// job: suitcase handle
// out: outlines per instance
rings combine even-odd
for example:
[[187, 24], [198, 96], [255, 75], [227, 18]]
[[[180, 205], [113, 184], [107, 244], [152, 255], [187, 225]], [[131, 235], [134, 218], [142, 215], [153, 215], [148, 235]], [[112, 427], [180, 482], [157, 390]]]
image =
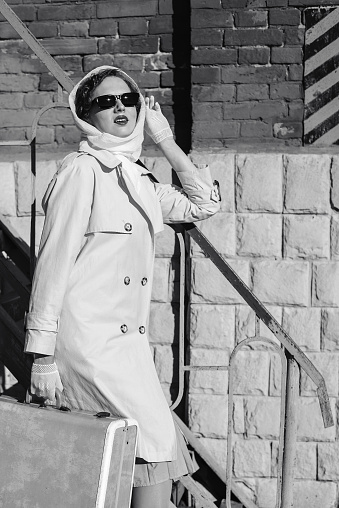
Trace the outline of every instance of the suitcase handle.
[[[49, 405], [45, 403], [45, 401], [42, 402], [41, 406], [46, 408], [50, 407], [58, 409], [62, 411], [70, 411], [72, 410], [68, 407], [62, 404], [63, 402], [63, 396], [61, 391], [57, 388], [56, 389], [55, 394], [56, 398], [56, 402], [55, 406]], [[26, 392], [25, 403], [29, 404], [33, 402], [33, 395], [27, 390]], [[40, 401], [44, 399], [40, 397], [39, 397], [38, 398]]]

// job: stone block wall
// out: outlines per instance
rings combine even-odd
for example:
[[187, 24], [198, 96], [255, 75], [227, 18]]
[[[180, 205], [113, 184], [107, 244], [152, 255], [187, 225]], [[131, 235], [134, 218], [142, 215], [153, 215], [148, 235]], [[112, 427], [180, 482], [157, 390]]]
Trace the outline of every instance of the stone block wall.
[[[294, 506], [301, 508], [332, 508], [338, 504], [339, 473], [337, 455], [339, 445], [337, 422], [339, 378], [339, 199], [337, 188], [339, 173], [339, 155], [303, 153], [243, 153], [235, 152], [215, 153], [211, 152], [191, 154], [196, 162], [209, 161], [213, 178], [219, 179], [223, 201], [221, 210], [216, 216], [197, 225], [232, 267], [307, 355], [325, 378], [335, 421], [335, 427], [324, 429], [314, 384], [301, 371], [298, 407], [298, 439], [295, 469]], [[280, 359], [270, 346], [258, 344], [240, 351], [235, 362], [235, 391], [233, 413], [233, 475], [246, 494], [261, 508], [273, 508], [275, 504], [278, 438], [280, 431]], [[191, 252], [190, 332], [188, 337], [189, 361], [194, 365], [227, 365], [234, 346], [255, 333], [255, 315], [192, 241]], [[168, 401], [175, 399], [178, 389], [178, 244], [172, 229], [166, 226], [156, 239], [156, 259], [150, 322], [150, 343], [158, 373]], [[188, 424], [195, 434], [224, 467], [226, 459], [227, 413], [227, 374], [221, 370], [190, 373], [188, 388]], [[29, 164], [21, 161], [0, 164], [0, 210], [28, 243], [29, 236]], [[59, 163], [58, 159], [38, 162], [37, 181], [38, 202]], [[171, 169], [165, 159], [144, 157], [144, 162], [162, 182], [171, 182]], [[260, 335], [276, 341], [267, 328], [260, 324]], [[38, 205], [38, 228], [40, 232], [43, 220], [42, 211]]]

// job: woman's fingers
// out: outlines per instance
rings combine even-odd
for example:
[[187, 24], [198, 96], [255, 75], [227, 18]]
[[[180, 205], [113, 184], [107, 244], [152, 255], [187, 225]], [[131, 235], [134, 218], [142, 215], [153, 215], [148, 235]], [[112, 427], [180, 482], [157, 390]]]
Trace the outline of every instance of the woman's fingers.
[[158, 104], [159, 103], [155, 103], [154, 96], [152, 95], [148, 97], [145, 97], [145, 101], [146, 107], [148, 107], [150, 109], [154, 109], [154, 106]]

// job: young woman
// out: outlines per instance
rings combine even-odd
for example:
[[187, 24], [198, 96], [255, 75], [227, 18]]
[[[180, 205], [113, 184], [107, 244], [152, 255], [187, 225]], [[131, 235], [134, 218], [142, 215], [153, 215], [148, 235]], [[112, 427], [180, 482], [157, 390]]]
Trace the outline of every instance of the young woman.
[[[133, 417], [138, 421], [139, 431], [132, 503], [132, 508], [168, 508], [172, 480], [193, 471], [184, 438], [176, 428], [156, 373], [147, 338], [147, 328], [153, 272], [155, 234], [163, 229], [163, 223], [189, 222], [205, 219], [219, 210], [219, 194], [213, 185], [207, 166], [195, 167], [174, 141], [170, 127], [153, 97], [144, 100], [135, 82], [124, 72], [114, 67], [104, 66], [93, 70], [82, 79], [70, 94], [69, 102], [76, 124], [85, 136], [77, 152], [67, 156], [47, 189], [43, 202], [46, 216], [33, 283], [29, 312], [26, 317], [26, 335], [25, 352], [34, 354], [30, 392], [54, 402], [56, 388], [61, 389], [69, 407], [97, 411], [108, 411], [113, 415]], [[183, 190], [172, 185], [156, 183], [148, 171], [136, 163], [141, 153], [144, 127], [180, 177]]]

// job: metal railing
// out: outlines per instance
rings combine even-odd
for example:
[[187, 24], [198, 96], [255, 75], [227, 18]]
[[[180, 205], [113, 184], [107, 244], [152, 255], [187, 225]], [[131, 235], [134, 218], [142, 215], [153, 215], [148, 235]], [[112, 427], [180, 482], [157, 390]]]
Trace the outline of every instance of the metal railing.
[[[194, 224], [182, 226], [181, 232], [175, 227], [180, 247], [180, 301], [179, 324], [179, 392], [172, 409], [177, 407], [184, 393], [184, 372], [207, 370], [221, 370], [228, 371], [229, 384], [228, 395], [229, 412], [228, 410], [227, 457], [226, 475], [215, 461], [178, 417], [174, 415], [191, 445], [201, 456], [218, 477], [226, 483], [226, 500], [227, 508], [231, 508], [231, 489], [246, 508], [255, 508], [255, 504], [244, 495], [232, 479], [232, 415], [233, 393], [233, 370], [235, 358], [242, 347], [260, 341], [270, 345], [280, 356], [282, 365], [281, 392], [281, 412], [278, 468], [276, 508], [291, 508], [293, 501], [293, 467], [296, 445], [296, 401], [298, 382], [298, 371], [300, 366], [316, 385], [324, 426], [328, 427], [334, 424], [325, 382], [322, 376], [312, 363], [292, 339], [238, 276], [208, 240]], [[185, 251], [184, 232], [197, 243], [203, 252], [256, 314], [256, 327], [255, 336], [239, 343], [232, 352], [228, 366], [209, 366], [185, 365], [184, 348], [185, 324], [184, 320], [185, 270]], [[62, 100], [62, 88], [69, 92], [73, 87], [73, 83], [56, 62], [29, 31], [4, 0], [0, 0], [0, 11], [22, 38], [46, 66], [58, 81], [58, 102], [52, 103], [41, 109], [34, 120], [30, 140], [22, 142], [3, 142], [2, 144], [17, 144], [30, 146], [31, 150], [32, 183], [31, 234], [30, 240], [31, 276], [34, 270], [35, 252], [35, 216], [36, 212], [35, 195], [36, 160], [36, 136], [38, 123], [42, 114], [53, 107], [68, 107]], [[260, 337], [259, 330], [259, 320], [264, 323], [280, 343], [281, 348], [272, 340]], [[194, 489], [188, 480], [186, 487]], [[0, 318], [6, 319], [1, 311]], [[206, 501], [206, 506], [210, 506], [210, 501]]]

